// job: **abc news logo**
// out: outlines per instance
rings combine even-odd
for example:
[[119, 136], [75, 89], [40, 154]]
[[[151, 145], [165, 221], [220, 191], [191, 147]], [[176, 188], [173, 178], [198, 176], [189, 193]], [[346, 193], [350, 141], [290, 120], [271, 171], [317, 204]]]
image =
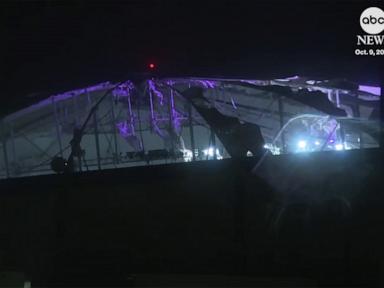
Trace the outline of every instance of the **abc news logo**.
[[362, 23], [365, 24], [375, 24], [379, 23], [380, 24], [384, 24], [384, 17], [381, 17], [377, 18], [371, 15], [370, 14], [369, 18], [367, 17], [363, 17], [362, 19]]
[[377, 7], [371, 7], [366, 9], [362, 13], [360, 17], [360, 23], [362, 30], [371, 35], [357, 35], [358, 40], [357, 43], [359, 45], [384, 45], [384, 35], [376, 35], [380, 33], [384, 30], [384, 11]]

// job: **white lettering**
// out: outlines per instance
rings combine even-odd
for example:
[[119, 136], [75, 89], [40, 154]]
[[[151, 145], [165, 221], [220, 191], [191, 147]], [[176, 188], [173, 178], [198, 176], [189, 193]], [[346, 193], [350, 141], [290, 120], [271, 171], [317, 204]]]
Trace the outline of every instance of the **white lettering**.
[[357, 45], [383, 45], [384, 43], [384, 35], [357, 35]]
[[384, 41], [384, 35], [376, 35], [374, 36], [375, 40], [375, 41], [377, 45], [382, 45]]
[[363, 36], [357, 35], [358, 40], [357, 44], [359, 45], [363, 44], [366, 45], [365, 35]]

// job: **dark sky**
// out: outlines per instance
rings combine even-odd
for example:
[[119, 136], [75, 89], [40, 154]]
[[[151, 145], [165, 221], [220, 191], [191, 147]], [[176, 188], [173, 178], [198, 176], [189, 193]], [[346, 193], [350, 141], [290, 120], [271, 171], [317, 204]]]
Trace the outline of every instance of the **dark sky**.
[[32, 102], [50, 93], [55, 93], [110, 80], [129, 78], [131, 74], [144, 72], [148, 63], [152, 61], [157, 64], [159, 74], [173, 76], [189, 75], [194, 76], [217, 76], [262, 78], [307, 75], [312, 77], [345, 78], [366, 83], [379, 83], [379, 72], [380, 58], [355, 56], [356, 34], [363, 34], [359, 25], [359, 16], [364, 9], [370, 6], [384, 6], [377, 1], [210, 1], [99, 1], [82, 1], [4, 2], [0, 3], [1, 58], [2, 106], [1, 113], [8, 112]]

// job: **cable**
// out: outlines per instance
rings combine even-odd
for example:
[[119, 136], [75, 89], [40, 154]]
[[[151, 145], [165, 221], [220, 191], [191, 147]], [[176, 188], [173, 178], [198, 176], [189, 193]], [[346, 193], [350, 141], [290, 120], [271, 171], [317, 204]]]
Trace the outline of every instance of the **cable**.
[[87, 116], [86, 120], [84, 122], [79, 130], [74, 130], [74, 135], [70, 142], [71, 150], [71, 152], [68, 158], [68, 161], [71, 169], [73, 169], [73, 160], [76, 148], [77, 150], [80, 145], [81, 141], [86, 127], [91, 117], [95, 112], [97, 109], [99, 105], [109, 94], [111, 92], [121, 85], [128, 81], [124, 80], [119, 82], [111, 88], [106, 91], [104, 95], [99, 98], [99, 99], [91, 109]]
[[53, 156], [32, 167], [27, 171], [28, 173], [46, 164], [47, 164], [48, 161], [53, 161], [51, 160], [60, 154], [65, 151], [72, 146], [70, 144], [68, 145], [60, 151], [58, 152], [54, 155]]

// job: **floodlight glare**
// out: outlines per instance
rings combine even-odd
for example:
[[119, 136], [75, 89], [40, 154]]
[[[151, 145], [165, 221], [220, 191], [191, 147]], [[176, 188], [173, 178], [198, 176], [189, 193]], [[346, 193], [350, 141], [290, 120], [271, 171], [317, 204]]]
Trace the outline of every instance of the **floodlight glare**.
[[298, 148], [303, 149], [305, 149], [307, 146], [307, 142], [304, 140], [299, 140], [297, 144]]

